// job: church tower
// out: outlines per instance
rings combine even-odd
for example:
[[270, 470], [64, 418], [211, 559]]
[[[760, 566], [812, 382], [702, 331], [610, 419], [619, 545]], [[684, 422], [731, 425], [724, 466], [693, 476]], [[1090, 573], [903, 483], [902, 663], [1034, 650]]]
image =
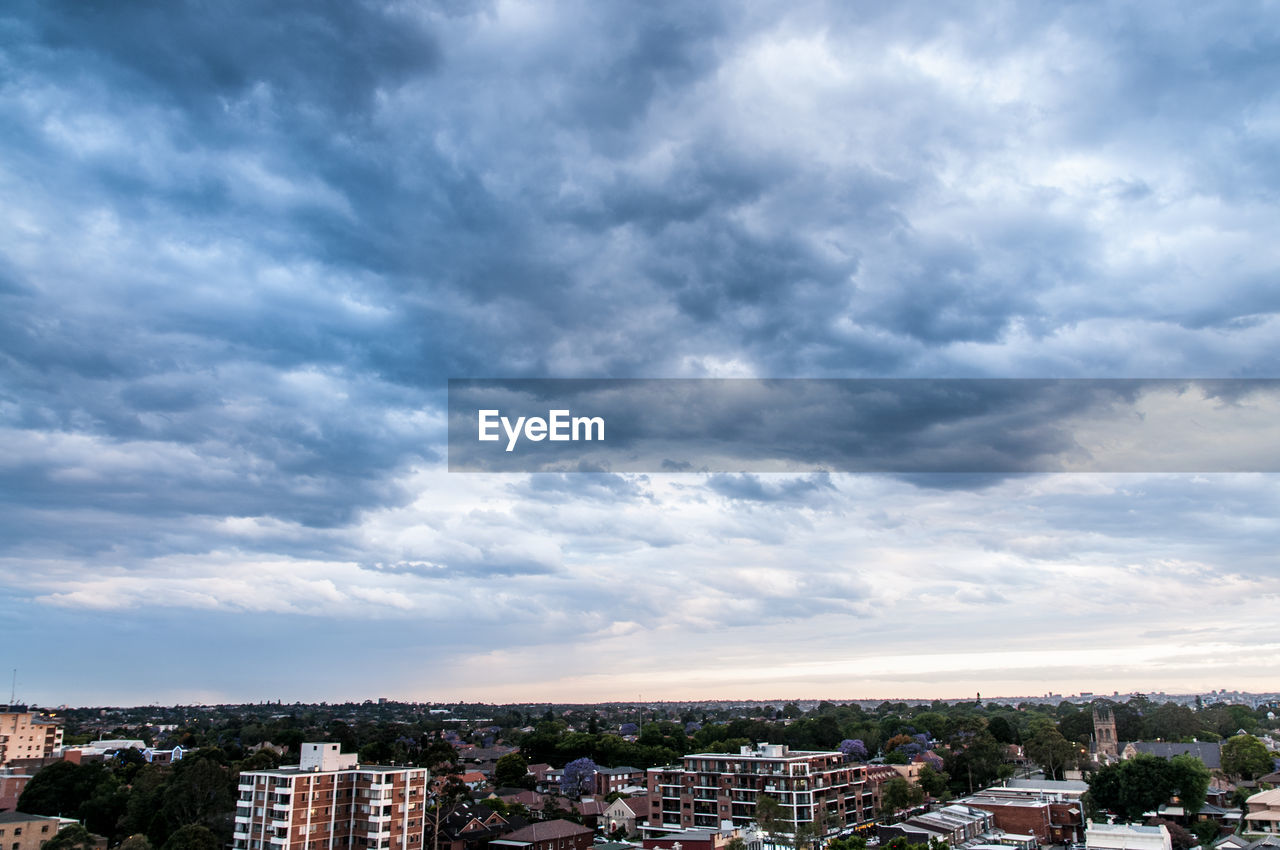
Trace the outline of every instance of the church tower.
[[1094, 732], [1095, 749], [1098, 757], [1107, 756], [1114, 758], [1118, 756], [1118, 749], [1115, 718], [1111, 707], [1107, 705], [1095, 705], [1092, 712]]

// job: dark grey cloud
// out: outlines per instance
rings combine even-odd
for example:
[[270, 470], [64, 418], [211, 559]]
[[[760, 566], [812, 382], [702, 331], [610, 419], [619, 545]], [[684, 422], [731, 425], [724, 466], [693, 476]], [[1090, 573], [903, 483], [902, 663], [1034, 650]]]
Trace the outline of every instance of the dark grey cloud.
[[823, 496], [825, 491], [833, 491], [834, 487], [828, 473], [817, 474], [788, 479], [779, 482], [765, 481], [758, 476], [749, 474], [734, 475], [726, 474], [715, 474], [708, 476], [706, 486], [717, 494], [733, 500], [767, 503], [800, 504], [811, 502], [814, 498]]
[[[456, 472], [570, 470], [581, 466], [637, 472], [778, 470], [795, 463], [836, 471], [989, 476], [1051, 471], [1277, 471], [1280, 461], [1272, 446], [1269, 411], [1277, 407], [1280, 384], [1273, 380], [1241, 379], [1201, 384], [1195, 380], [835, 379], [786, 380], [714, 379], [635, 380], [491, 379], [449, 382], [449, 463]], [[985, 483], [971, 478], [914, 479], [931, 486], [951, 487]], [[1220, 435], [1223, 444], [1199, 454], [1206, 434]], [[525, 420], [540, 420], [545, 433], [528, 438]]]

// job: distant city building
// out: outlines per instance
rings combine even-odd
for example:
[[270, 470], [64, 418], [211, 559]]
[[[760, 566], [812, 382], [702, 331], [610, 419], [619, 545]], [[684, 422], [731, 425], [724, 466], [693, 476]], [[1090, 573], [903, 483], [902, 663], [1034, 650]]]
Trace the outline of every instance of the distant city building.
[[64, 728], [55, 720], [33, 712], [9, 712], [0, 713], [0, 768], [20, 760], [50, 758], [62, 745]]
[[337, 743], [303, 743], [299, 765], [270, 770], [241, 772], [232, 847], [236, 850], [335, 850], [358, 847], [370, 850], [421, 850], [430, 844], [425, 814], [430, 778], [426, 768], [359, 766], [355, 754], [342, 754]]
[[685, 755], [681, 764], [648, 769], [649, 816], [645, 834], [694, 828], [715, 830], [727, 825], [743, 828], [754, 823], [757, 799], [764, 794], [776, 798], [783, 808], [783, 819], [797, 825], [821, 823], [826, 834], [834, 834], [873, 815], [872, 791], [867, 780], [867, 766], [849, 763], [842, 753], [834, 751], [791, 751], [786, 745], [764, 744], [742, 747], [738, 754], [708, 753]]

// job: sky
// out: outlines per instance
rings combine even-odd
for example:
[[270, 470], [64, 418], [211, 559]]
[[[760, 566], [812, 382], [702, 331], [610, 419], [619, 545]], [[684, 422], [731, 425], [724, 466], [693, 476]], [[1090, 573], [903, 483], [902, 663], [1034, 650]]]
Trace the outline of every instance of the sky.
[[[18, 699], [48, 705], [389, 698], [446, 701], [941, 697], [1278, 687], [1280, 479], [1270, 472], [922, 475], [834, 473], [449, 473], [445, 459], [449, 378], [1280, 378], [1280, 89], [1280, 8], [1269, 2], [722, 3], [462, 2], [99, 3], [18, 1], [0, 8], [0, 667], [16, 668]], [[1201, 428], [1204, 446], [1240, 438]]]

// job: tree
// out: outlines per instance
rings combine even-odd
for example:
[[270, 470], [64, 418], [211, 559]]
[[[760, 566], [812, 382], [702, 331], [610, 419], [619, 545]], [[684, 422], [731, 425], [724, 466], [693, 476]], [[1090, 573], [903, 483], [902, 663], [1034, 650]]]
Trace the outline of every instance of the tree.
[[1037, 719], [1033, 724], [1034, 733], [1026, 743], [1024, 748], [1026, 755], [1042, 768], [1049, 779], [1059, 780], [1064, 777], [1066, 768], [1076, 754], [1076, 749], [1061, 733], [1053, 722], [1047, 719]]
[[1012, 770], [1005, 762], [1005, 750], [986, 729], [981, 718], [974, 718], [972, 722], [967, 722], [952, 735], [950, 751], [944, 755], [945, 768], [957, 790], [972, 792], [976, 789], [986, 787], [998, 779], [1011, 774]]
[[1273, 761], [1265, 746], [1256, 738], [1248, 734], [1233, 736], [1223, 743], [1221, 750], [1221, 762], [1223, 771], [1231, 776], [1252, 780], [1271, 771], [1273, 767]]
[[1188, 850], [1197, 845], [1197, 840], [1187, 829], [1172, 821], [1160, 818], [1152, 818], [1146, 824], [1150, 826], [1165, 826], [1169, 833], [1173, 850]]
[[583, 757], [570, 762], [565, 766], [564, 771], [560, 784], [561, 792], [568, 796], [577, 796], [584, 792], [590, 791], [597, 766], [591, 758]]
[[1222, 831], [1221, 822], [1213, 819], [1206, 819], [1208, 820], [1196, 821], [1191, 826], [1191, 831], [1196, 837], [1201, 846], [1207, 847], [1221, 835]]
[[1090, 788], [1086, 795], [1086, 808], [1093, 813], [1105, 810], [1116, 812], [1127, 820], [1138, 821], [1145, 812], [1156, 809], [1177, 794], [1188, 812], [1197, 812], [1203, 805], [1210, 776], [1208, 770], [1199, 759], [1188, 755], [1179, 756], [1167, 761], [1149, 754], [1138, 754], [1134, 758], [1103, 767], [1090, 779]]
[[163, 845], [162, 850], [220, 850], [222, 844], [211, 830], [201, 824], [188, 824], [175, 831]]
[[[211, 830], [219, 844], [228, 843], [231, 837], [230, 815], [235, 807], [234, 781], [229, 770], [212, 757], [199, 757], [203, 750], [173, 765], [173, 777], [164, 791], [161, 811], [169, 831], [176, 833], [186, 826], [199, 825]], [[167, 847], [169, 835], [165, 834], [163, 846]], [[151, 834], [152, 843], [158, 843], [156, 834]], [[186, 840], [197, 840], [188, 832]]]
[[495, 784], [499, 787], [522, 786], [528, 773], [528, 764], [525, 758], [516, 751], [505, 755], [498, 759], [494, 771]]
[[785, 818], [785, 811], [778, 799], [767, 794], [760, 794], [757, 798], [754, 813], [756, 825], [767, 837], [771, 845], [776, 845], [780, 836], [788, 831], [789, 822]]
[[829, 841], [826, 846], [827, 850], [866, 850], [867, 844], [867, 838], [860, 836], [849, 836], [851, 837], [834, 838]]
[[1196, 814], [1204, 806], [1208, 787], [1211, 780], [1211, 773], [1200, 759], [1189, 754], [1174, 756], [1170, 761], [1170, 782], [1182, 805], [1188, 814]]
[[1017, 731], [1011, 723], [1005, 717], [997, 715], [989, 720], [988, 729], [996, 740], [1001, 743], [1008, 744], [1016, 743], [1017, 739]]
[[946, 799], [949, 795], [949, 777], [944, 773], [938, 771], [928, 764], [924, 764], [920, 769], [918, 776], [918, 783], [920, 787], [926, 794], [939, 799]]
[[58, 761], [37, 772], [26, 785], [19, 799], [17, 810], [32, 814], [79, 817], [81, 807], [92, 795], [98, 785], [107, 781], [109, 777], [109, 770], [100, 762], [90, 762], [79, 764], [67, 761]]
[[891, 779], [884, 783], [881, 790], [881, 808], [882, 814], [889, 815], [922, 803], [924, 799], [924, 792], [919, 786], [913, 785], [904, 778], [900, 776]]
[[92, 850], [94, 843], [94, 836], [83, 826], [77, 823], [63, 828], [43, 845], [42, 850]]
[[138, 833], [128, 837], [118, 846], [117, 850], [153, 850], [153, 846], [146, 835]]
[[839, 751], [851, 760], [864, 761], [868, 758], [868, 751], [863, 741], [859, 739], [843, 739], [839, 745]]

